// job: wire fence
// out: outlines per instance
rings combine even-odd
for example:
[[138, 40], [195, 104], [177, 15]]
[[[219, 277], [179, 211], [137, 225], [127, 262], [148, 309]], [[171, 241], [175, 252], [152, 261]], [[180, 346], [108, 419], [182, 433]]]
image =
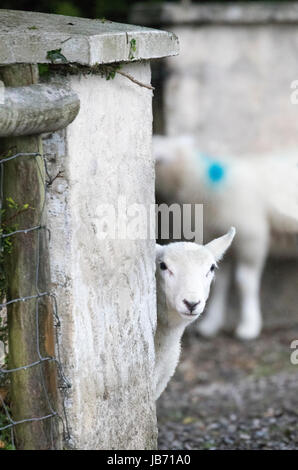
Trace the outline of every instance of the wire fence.
[[[2, 239], [35, 231], [37, 238], [35, 264], [35, 294], [10, 299], [0, 305], [1, 310], [16, 302], [26, 302], [35, 299], [35, 322], [36, 346], [37, 360], [28, 363], [15, 368], [0, 368], [0, 381], [13, 373], [17, 373], [35, 367], [39, 367], [40, 377], [40, 381], [48, 409], [47, 413], [40, 416], [35, 416], [29, 417], [19, 420], [14, 420], [9, 408], [0, 394], [0, 403], [4, 410], [6, 417], [6, 424], [0, 428], [0, 431], [10, 430], [11, 440], [11, 445], [15, 448], [14, 428], [20, 424], [46, 420], [51, 419], [50, 434], [51, 449], [55, 449], [56, 445], [54, 437], [54, 425], [53, 420], [58, 420], [62, 423], [64, 440], [68, 441], [70, 437], [65, 406], [66, 390], [72, 386], [64, 374], [60, 356], [59, 339], [59, 333], [60, 321], [58, 312], [56, 295], [50, 291], [43, 292], [39, 290], [41, 249], [40, 238], [41, 230], [46, 230], [50, 238], [50, 230], [44, 225], [42, 225], [48, 187], [51, 183], [51, 179], [47, 168], [47, 164], [45, 156], [38, 153], [16, 153], [16, 154], [0, 160], [0, 190], [1, 206], [3, 201], [3, 194], [4, 170], [5, 164], [14, 159], [21, 158], [35, 158], [37, 169], [42, 179], [44, 194], [42, 206], [39, 216], [39, 224], [35, 226], [13, 231], [9, 233], [1, 234], [0, 241], [2, 250]], [[51, 301], [55, 332], [56, 352], [56, 356], [44, 356], [41, 354], [40, 333], [39, 329], [40, 302], [43, 297], [48, 297]], [[57, 368], [58, 384], [58, 388], [61, 392], [62, 410], [60, 414], [54, 407], [47, 389], [45, 372], [42, 365], [47, 362], [51, 362], [56, 364]], [[43, 161], [44, 169], [41, 168], [37, 157]]]

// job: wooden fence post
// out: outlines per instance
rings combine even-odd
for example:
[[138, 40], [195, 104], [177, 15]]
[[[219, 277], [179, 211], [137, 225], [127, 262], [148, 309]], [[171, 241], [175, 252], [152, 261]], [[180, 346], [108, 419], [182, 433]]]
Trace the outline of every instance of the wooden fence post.
[[[9, 344], [9, 368], [14, 369], [38, 361], [37, 345], [39, 341], [41, 356], [54, 356], [54, 336], [51, 300], [48, 295], [40, 298], [14, 303], [8, 306]], [[12, 253], [5, 258], [8, 293], [8, 299], [37, 295], [37, 287], [40, 292], [47, 291], [48, 270], [47, 247], [47, 232], [43, 229], [20, 233], [12, 237]], [[27, 156], [17, 158], [4, 164], [4, 205], [7, 220], [15, 214], [7, 207], [6, 199], [10, 197], [20, 205], [29, 204], [29, 208], [13, 219], [20, 229], [34, 227], [44, 223], [41, 217], [44, 204], [45, 184], [44, 164], [41, 156]], [[52, 409], [57, 410], [57, 392], [56, 365], [52, 362], [45, 362], [36, 366], [15, 372], [11, 374], [11, 410], [14, 421], [52, 415]], [[49, 418], [41, 420], [19, 424], [14, 428], [17, 449], [49, 449], [59, 446], [57, 440], [56, 419]], [[24, 86], [37, 82], [38, 75], [37, 65], [13, 65], [4, 67], [0, 71], [2, 80], [6, 86]], [[8, 155], [7, 151], [14, 154], [21, 152], [42, 154], [42, 146], [41, 137], [37, 135], [2, 139], [0, 145], [2, 158]], [[36, 326], [36, 314], [37, 302], [39, 313], [39, 338]], [[47, 382], [43, 385], [42, 368]]]

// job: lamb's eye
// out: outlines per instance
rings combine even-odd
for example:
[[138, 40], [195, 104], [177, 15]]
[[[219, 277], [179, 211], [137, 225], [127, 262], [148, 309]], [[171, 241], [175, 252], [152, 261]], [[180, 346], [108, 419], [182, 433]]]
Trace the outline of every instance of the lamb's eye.
[[215, 264], [212, 264], [211, 268], [210, 269], [210, 270], [212, 273], [215, 269]]
[[166, 264], [163, 262], [161, 262], [160, 265], [160, 269], [163, 270], [167, 270], [168, 269]]

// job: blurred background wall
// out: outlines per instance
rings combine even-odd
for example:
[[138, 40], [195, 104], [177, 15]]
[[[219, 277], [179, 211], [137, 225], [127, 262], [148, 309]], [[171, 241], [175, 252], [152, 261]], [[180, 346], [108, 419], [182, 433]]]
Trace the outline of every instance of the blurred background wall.
[[227, 2], [227, 4], [182, 1], [174, 3], [166, 2], [159, 4], [138, 3], [134, 6], [130, 21], [140, 24], [164, 27], [176, 33], [180, 42], [180, 56], [167, 61], [166, 69], [158, 75], [163, 77], [164, 97], [164, 105], [160, 112], [164, 112], [164, 127], [156, 130], [171, 135], [185, 133], [196, 134], [202, 150], [215, 154], [243, 154], [281, 150], [296, 147], [298, 142], [298, 118], [297, 108], [290, 101], [290, 85], [297, 75], [298, 31], [298, 3], [285, 2]]

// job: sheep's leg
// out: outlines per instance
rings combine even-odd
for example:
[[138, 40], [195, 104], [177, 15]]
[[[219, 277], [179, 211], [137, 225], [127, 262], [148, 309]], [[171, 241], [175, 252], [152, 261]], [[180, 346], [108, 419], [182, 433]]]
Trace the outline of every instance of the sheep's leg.
[[211, 337], [216, 335], [220, 329], [224, 326], [225, 320], [225, 315], [228, 287], [229, 289], [230, 274], [231, 266], [229, 262], [224, 262], [223, 266], [219, 270], [216, 275], [215, 283], [213, 287], [213, 291], [210, 299], [206, 314], [206, 317], [199, 321], [198, 326], [198, 330], [200, 334], [206, 337]]
[[253, 265], [246, 263], [240, 262], [236, 270], [236, 283], [240, 292], [241, 308], [241, 320], [236, 330], [236, 335], [238, 338], [248, 340], [256, 338], [260, 333], [262, 326], [262, 317], [260, 305], [260, 300], [259, 296], [261, 276], [263, 267], [263, 263], [258, 262]]

